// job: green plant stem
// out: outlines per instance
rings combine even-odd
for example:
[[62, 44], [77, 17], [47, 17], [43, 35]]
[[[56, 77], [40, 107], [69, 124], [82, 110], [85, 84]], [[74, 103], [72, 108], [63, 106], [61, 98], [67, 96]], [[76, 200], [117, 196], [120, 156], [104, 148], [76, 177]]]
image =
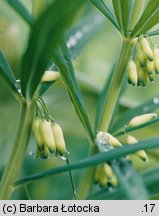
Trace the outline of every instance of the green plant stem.
[[11, 196], [14, 190], [13, 184], [15, 181], [20, 171], [24, 158], [28, 143], [29, 140], [31, 127], [34, 115], [34, 111], [33, 107], [34, 107], [32, 102], [22, 103], [21, 117], [19, 126], [15, 142], [10, 156], [3, 175], [1, 180], [0, 187], [0, 200], [3, 200], [10, 199]]
[[102, 113], [100, 121], [98, 130], [101, 131], [107, 131], [109, 127], [111, 121], [115, 108], [118, 98], [122, 84], [123, 81], [125, 76], [125, 70], [129, 59], [131, 55], [132, 41], [132, 39], [130, 38], [125, 38], [123, 42], [121, 53], [117, 64], [116, 66], [114, 75], [112, 81], [108, 90], [108, 93], [104, 104]]
[[[95, 167], [90, 167], [86, 169], [84, 174], [79, 184], [77, 189], [77, 193], [76, 198], [79, 200], [86, 199], [93, 183], [94, 175], [94, 173]], [[90, 147], [89, 156], [93, 155], [97, 152], [97, 148], [96, 145], [91, 145]]]
[[[127, 38], [123, 41], [123, 44], [119, 60], [116, 66], [114, 76], [110, 85], [103, 109], [103, 113], [102, 113], [99, 125], [99, 130], [103, 131], [107, 131], [117, 102], [120, 91], [121, 86], [124, 78], [124, 74], [126, 66], [131, 54], [131, 45], [132, 47], [131, 39]], [[90, 190], [93, 180], [94, 168], [90, 167], [86, 172], [79, 186], [77, 196], [78, 199], [85, 199], [87, 196]], [[97, 147], [92, 146], [91, 153], [92, 154], [93, 154], [97, 151]]]

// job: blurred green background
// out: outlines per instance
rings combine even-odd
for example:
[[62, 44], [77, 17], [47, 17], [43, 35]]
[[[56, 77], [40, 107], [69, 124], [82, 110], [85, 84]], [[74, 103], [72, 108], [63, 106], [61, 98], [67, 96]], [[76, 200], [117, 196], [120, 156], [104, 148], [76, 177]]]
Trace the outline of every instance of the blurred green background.
[[[99, 32], [92, 38], [74, 61], [74, 66], [79, 83], [92, 124], [94, 123], [98, 97], [107, 79], [113, 65], [116, 61], [121, 47], [121, 39], [119, 34], [109, 22], [105, 18], [105, 23]], [[44, 99], [54, 119], [62, 126], [66, 140], [67, 148], [70, 153], [70, 162], [72, 162], [87, 157], [88, 153], [89, 145], [86, 135], [78, 118], [70, 101], [63, 82], [59, 81], [52, 85], [44, 95]], [[20, 64], [22, 56], [26, 46], [29, 33], [29, 28], [5, 1], [0, 1], [0, 49], [5, 53], [17, 79], [19, 78]], [[0, 169], [1, 176], [13, 145], [17, 129], [19, 119], [20, 109], [19, 105], [7, 87], [2, 79], [0, 79]], [[28, 189], [32, 199], [71, 199], [72, 195], [72, 191], [68, 173], [41, 180], [28, 185]], [[159, 94], [159, 78], [157, 78], [154, 83], [149, 83], [146, 88], [136, 88], [126, 85], [125, 91], [120, 99], [120, 103], [123, 107], [118, 115], [121, 115], [123, 111], [130, 107], [136, 106]], [[66, 163], [59, 158], [51, 158], [45, 161], [38, 159], [34, 159], [34, 155], [35, 151], [35, 142], [32, 135], [30, 141], [20, 176], [24, 176], [61, 165]], [[134, 157], [132, 158], [135, 169], [140, 170], [147, 169], [158, 165], [158, 150], [152, 151], [149, 151], [149, 162], [145, 163]], [[157, 124], [138, 131], [133, 134], [140, 140], [150, 137], [158, 136], [159, 129], [159, 125]], [[27, 199], [24, 187], [16, 191], [13, 198], [16, 199]], [[72, 171], [77, 186], [84, 170]], [[30, 11], [31, 5], [31, 0], [22, 0]], [[159, 37], [153, 37], [153, 41], [159, 45]], [[95, 185], [91, 191], [96, 191], [100, 188]], [[91, 6], [93, 11], [101, 16], [99, 12]]]

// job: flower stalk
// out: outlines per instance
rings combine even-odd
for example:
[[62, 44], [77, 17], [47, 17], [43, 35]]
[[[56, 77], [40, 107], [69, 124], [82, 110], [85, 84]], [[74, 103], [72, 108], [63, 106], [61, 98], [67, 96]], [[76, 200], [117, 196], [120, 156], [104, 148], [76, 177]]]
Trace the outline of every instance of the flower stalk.
[[125, 70], [127, 66], [128, 60], [130, 59], [131, 53], [132, 43], [132, 39], [130, 38], [125, 38], [123, 42], [121, 53], [117, 64], [115, 70], [115, 71], [110, 87], [109, 86], [107, 97], [105, 98], [105, 102], [103, 108], [103, 110], [101, 116], [98, 130], [101, 131], [107, 131], [109, 128], [110, 123], [114, 112], [115, 108], [120, 92], [123, 80], [124, 80], [125, 76]]

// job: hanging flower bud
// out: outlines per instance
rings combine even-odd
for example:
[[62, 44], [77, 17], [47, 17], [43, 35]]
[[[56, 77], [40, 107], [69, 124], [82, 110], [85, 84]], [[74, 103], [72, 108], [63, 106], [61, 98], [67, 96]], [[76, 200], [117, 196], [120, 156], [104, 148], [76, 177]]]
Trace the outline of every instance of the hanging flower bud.
[[59, 72], [55, 71], [45, 71], [45, 72], [43, 76], [41, 81], [44, 82], [56, 81], [57, 80], [61, 77], [60, 76]]
[[44, 145], [44, 150], [42, 151], [40, 151], [37, 147], [36, 152], [36, 158], [40, 158], [44, 160], [44, 159], [48, 159], [49, 155], [49, 150], [46, 145], [45, 147]]
[[143, 86], [144, 88], [147, 84], [149, 79], [148, 76], [148, 75], [144, 67], [143, 69], [141, 66], [138, 66], [137, 70], [138, 78], [138, 86]]
[[118, 181], [116, 176], [114, 175], [113, 174], [110, 182], [110, 184], [114, 187], [116, 187], [118, 185]]
[[128, 63], [128, 83], [134, 85], [132, 86], [136, 86], [138, 81], [137, 70], [137, 68], [135, 62], [132, 60], [131, 59]]
[[99, 183], [101, 187], [105, 187], [108, 183], [108, 180], [106, 176], [105, 172], [103, 168], [103, 167], [102, 165], [99, 179]]
[[132, 119], [131, 120], [128, 125], [128, 127], [135, 127], [148, 122], [157, 117], [157, 114], [155, 113], [149, 113], [141, 115], [135, 117]]
[[137, 72], [137, 75], [138, 79], [137, 86], [142, 86], [143, 85], [143, 81], [144, 73], [143, 66], [142, 68], [139, 61], [136, 57]]
[[[134, 154], [140, 159], [145, 162], [149, 161], [148, 160], [148, 158], [146, 152], [144, 150], [140, 150], [134, 153]], [[127, 143], [129, 144], [133, 144], [138, 143], [138, 141], [135, 137], [128, 135], [127, 138]]]
[[146, 38], [142, 37], [139, 41], [139, 42], [141, 45], [142, 49], [145, 53], [146, 57], [151, 61], [153, 61], [153, 53], [149, 44], [148, 40]]
[[62, 130], [60, 126], [60, 125], [55, 122], [55, 123], [52, 124], [52, 128], [55, 140], [57, 152], [58, 153], [62, 156], [66, 156], [68, 153], [67, 148], [66, 150], [65, 142]]
[[156, 46], [153, 50], [154, 59], [153, 63], [154, 61], [154, 67], [157, 75], [158, 73], [159, 75], [159, 50]]
[[149, 61], [148, 58], [146, 62], [146, 67], [148, 74], [153, 74], [155, 69], [154, 70], [154, 65], [153, 61]]
[[155, 73], [151, 73], [153, 74], [148, 74], [148, 75], [150, 82], [156, 81], [155, 80]]
[[136, 61], [138, 61], [141, 67], [145, 67], [146, 63], [146, 56], [144, 52], [141, 47], [140, 43], [137, 43], [136, 50]]
[[95, 168], [94, 181], [96, 183], [100, 182], [99, 181], [101, 170], [101, 165], [99, 165]]
[[117, 139], [109, 133], [107, 132], [105, 132], [106, 137], [106, 141], [114, 147], [122, 147], [122, 145], [119, 141], [118, 139]]
[[45, 146], [40, 132], [39, 127], [41, 120], [39, 119], [35, 119], [33, 123], [33, 131], [35, 138], [37, 146], [40, 151], [43, 151], [44, 150], [44, 146]]
[[111, 180], [113, 173], [111, 166], [107, 163], [105, 163], [104, 162], [103, 169], [108, 180]]
[[129, 144], [133, 144], [138, 142], [138, 141], [135, 137], [128, 135], [127, 136], [127, 143]]
[[138, 151], [134, 154], [143, 161], [146, 162], [148, 162], [148, 158], [146, 152], [143, 150], [139, 150], [141, 151]]
[[43, 120], [40, 122], [39, 129], [40, 130], [43, 141], [43, 142], [48, 148], [51, 154], [55, 154], [56, 152], [56, 147], [54, 138], [52, 129], [51, 122], [45, 121], [47, 120]]
[[146, 87], [149, 81], [149, 77], [147, 72], [146, 69], [147, 68], [143, 68], [144, 73], [143, 73], [142, 86], [145, 87]]

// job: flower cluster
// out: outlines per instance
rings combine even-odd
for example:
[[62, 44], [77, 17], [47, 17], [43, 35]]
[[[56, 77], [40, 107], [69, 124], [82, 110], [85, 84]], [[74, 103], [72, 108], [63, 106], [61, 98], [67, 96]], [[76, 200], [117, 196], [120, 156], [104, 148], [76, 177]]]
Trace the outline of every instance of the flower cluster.
[[37, 146], [36, 158], [37, 157], [39, 157], [43, 159], [47, 159], [49, 156], [49, 154], [57, 156], [58, 154], [63, 157], [63, 158], [67, 156], [68, 152], [66, 149], [65, 142], [62, 130], [60, 126], [55, 122], [51, 122], [44, 119], [42, 119], [38, 118], [34, 120], [33, 125], [33, 131], [35, 138]]
[[114, 174], [112, 169], [110, 165], [108, 163], [104, 163], [104, 164], [97, 166], [95, 170], [94, 181], [94, 182], [99, 184], [102, 187], [108, 186], [109, 185], [113, 187], [115, 187], [116, 186], [118, 182], [117, 183], [117, 178], [115, 174]]
[[159, 49], [156, 47], [151, 48], [150, 44], [148, 40], [142, 36], [140, 36], [137, 40], [136, 44], [135, 45], [135, 50], [133, 58], [129, 60], [127, 69], [128, 75], [127, 74], [128, 83], [134, 86], [143, 86], [145, 87], [148, 83], [149, 81], [152, 82], [155, 80], [156, 74], [159, 74]]
[[[105, 186], [113, 186], [113, 187], [117, 185], [117, 178], [113, 172], [111, 166], [107, 163], [105, 163], [105, 164], [97, 166], [95, 171], [94, 180], [96, 184], [97, 182], [100, 186], [104, 187]], [[98, 146], [98, 148], [102, 151], [110, 151], [114, 148], [123, 146], [119, 140], [115, 137], [110, 134], [111, 133], [99, 131], [97, 134], [96, 138], [96, 142]], [[130, 128], [137, 127], [141, 125], [145, 124], [149, 122], [157, 117], [157, 114], [155, 113], [147, 113], [135, 117], [131, 119], [125, 127], [126, 128]], [[145, 162], [149, 161], [146, 153], [144, 150], [139, 150], [132, 154], [138, 157], [141, 160]], [[133, 144], [138, 143], [138, 140], [134, 137], [127, 134], [125, 130], [126, 140], [126, 144]], [[128, 159], [128, 157], [125, 158]]]

